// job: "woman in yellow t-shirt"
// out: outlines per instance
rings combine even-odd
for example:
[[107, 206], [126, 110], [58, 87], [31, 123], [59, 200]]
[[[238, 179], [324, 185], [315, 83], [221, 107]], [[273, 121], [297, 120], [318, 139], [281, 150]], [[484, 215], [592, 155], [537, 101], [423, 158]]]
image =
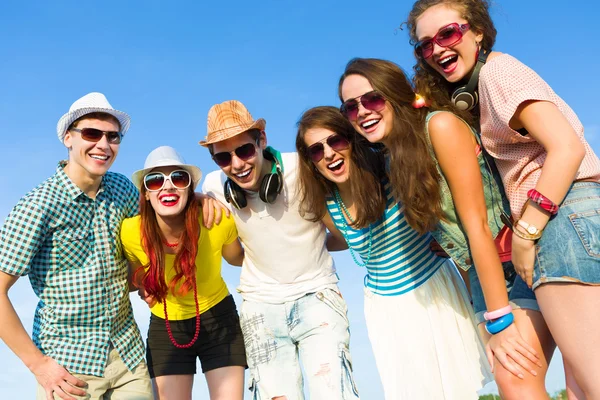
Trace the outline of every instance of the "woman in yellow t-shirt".
[[134, 173], [132, 179], [140, 191], [140, 215], [123, 221], [121, 229], [121, 238], [124, 251], [132, 266], [133, 281], [140, 290], [140, 295], [151, 307], [152, 314], [147, 338], [147, 362], [158, 399], [190, 399], [196, 366], [196, 358], [200, 359], [203, 373], [206, 377], [211, 399], [243, 399], [244, 370], [246, 363], [244, 344], [236, 306], [221, 275], [221, 256], [232, 265], [242, 265], [243, 252], [233, 220], [229, 217], [208, 229], [203, 227], [194, 191], [201, 178], [201, 172], [198, 167], [186, 164], [172, 147], [163, 146], [154, 150], [148, 155], [143, 169]]

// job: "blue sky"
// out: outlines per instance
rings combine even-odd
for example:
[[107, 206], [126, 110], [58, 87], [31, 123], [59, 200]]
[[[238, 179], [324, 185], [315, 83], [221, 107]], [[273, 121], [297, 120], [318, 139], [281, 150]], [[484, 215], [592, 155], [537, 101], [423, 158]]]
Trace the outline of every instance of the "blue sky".
[[[53, 173], [57, 162], [68, 154], [56, 137], [55, 125], [74, 100], [91, 91], [104, 92], [114, 107], [127, 112], [133, 119], [112, 170], [128, 175], [141, 167], [148, 152], [161, 145], [172, 145], [189, 161], [207, 172], [216, 169], [205, 149], [196, 144], [206, 135], [206, 115], [211, 105], [234, 98], [243, 101], [255, 117], [266, 118], [268, 143], [282, 151], [293, 151], [296, 121], [304, 110], [315, 105], [337, 104], [337, 81], [347, 61], [356, 56], [391, 59], [410, 71], [414, 63], [406, 32], [396, 30], [409, 11], [411, 1], [376, 2], [309, 0], [298, 2], [286, 0], [201, 2], [185, 1], [20, 1], [5, 0], [0, 3], [0, 145], [4, 152], [5, 172], [0, 175], [0, 185], [6, 189], [0, 201], [0, 221], [4, 219], [19, 198]], [[590, 143], [600, 154], [600, 118], [596, 108], [600, 84], [596, 71], [599, 59], [594, 27], [600, 7], [593, 2], [569, 8], [569, 2], [533, 0], [496, 0], [492, 12], [499, 33], [495, 50], [512, 54], [536, 70], [579, 115]], [[351, 349], [357, 383], [363, 399], [383, 399], [382, 393], [363, 318], [362, 271], [345, 251], [335, 255], [342, 291], [347, 301], [352, 332]], [[34, 398], [35, 379], [4, 344], [0, 344], [0, 384], [3, 398]], [[11, 291], [11, 297], [27, 329], [31, 330], [36, 300], [25, 277]], [[556, 354], [547, 379], [548, 390], [552, 392], [564, 387], [560, 354]], [[150, 314], [145, 305], [133, 298], [137, 321], [145, 335]], [[239, 270], [224, 264], [223, 273], [231, 292], [239, 281]], [[194, 398], [209, 398], [204, 379], [200, 374], [195, 381]], [[493, 384], [484, 389], [485, 393], [496, 391]]]

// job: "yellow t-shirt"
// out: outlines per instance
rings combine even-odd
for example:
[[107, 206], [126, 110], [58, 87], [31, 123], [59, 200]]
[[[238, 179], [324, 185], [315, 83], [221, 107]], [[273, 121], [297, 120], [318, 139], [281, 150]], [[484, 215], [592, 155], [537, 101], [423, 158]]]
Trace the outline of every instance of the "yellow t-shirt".
[[[238, 234], [232, 217], [223, 218], [219, 225], [214, 224], [209, 230], [202, 226], [202, 216], [200, 216], [201, 231], [198, 243], [198, 248], [196, 260], [196, 279], [199, 309], [201, 314], [217, 304], [227, 296], [229, 291], [221, 275], [222, 246], [233, 242], [237, 238]], [[125, 255], [134, 264], [148, 265], [149, 261], [141, 243], [141, 217], [139, 216], [126, 219], [122, 222], [120, 234]], [[169, 320], [181, 320], [195, 317], [196, 313], [193, 289], [184, 296], [174, 296], [169, 289], [166, 300]], [[167, 284], [175, 274], [174, 265], [175, 254], [165, 254], [165, 276]], [[151, 309], [152, 314], [165, 319], [163, 304], [158, 302]]]

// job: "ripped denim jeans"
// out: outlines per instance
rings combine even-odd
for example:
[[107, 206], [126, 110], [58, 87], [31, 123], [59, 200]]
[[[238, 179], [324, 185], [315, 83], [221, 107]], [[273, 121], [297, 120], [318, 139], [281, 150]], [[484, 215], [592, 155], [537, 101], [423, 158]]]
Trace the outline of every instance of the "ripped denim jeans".
[[294, 301], [281, 304], [273, 304], [243, 301], [240, 311], [240, 320], [243, 332], [248, 364], [250, 371], [249, 387], [253, 400], [268, 400], [278, 396], [285, 396], [289, 400], [304, 400], [304, 380], [300, 366], [300, 361], [304, 370], [309, 393], [311, 399], [331, 399], [352, 400], [359, 399], [358, 393], [353, 377], [349, 345], [350, 336], [346, 302], [335, 289], [324, 289], [318, 292], [308, 294]]

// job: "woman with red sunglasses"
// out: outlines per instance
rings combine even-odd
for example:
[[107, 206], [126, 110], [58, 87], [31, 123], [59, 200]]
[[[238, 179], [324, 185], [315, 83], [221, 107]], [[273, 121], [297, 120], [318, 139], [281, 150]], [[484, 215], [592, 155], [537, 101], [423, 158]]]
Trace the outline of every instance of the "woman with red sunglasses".
[[365, 268], [364, 291], [364, 312], [370, 340], [386, 399], [476, 399], [478, 390], [491, 379], [482, 343], [477, 334], [474, 317], [465, 288], [453, 264], [430, 251], [431, 235], [427, 232], [418, 232], [409, 226], [403, 205], [395, 200], [386, 171], [384, 153], [357, 134], [352, 126], [335, 107], [315, 107], [305, 112], [299, 121], [296, 147], [299, 155], [300, 209], [306, 217], [316, 221], [323, 220], [332, 234], [342, 243], [347, 243], [355, 263]]
[[[567, 386], [578, 384], [587, 399], [600, 399], [600, 381], [596, 378], [600, 367], [600, 323], [596, 317], [600, 302], [600, 161], [584, 138], [583, 127], [576, 114], [535, 72], [510, 55], [492, 51], [496, 36], [496, 31], [485, 0], [420, 0], [415, 3], [408, 19], [411, 40], [415, 45], [417, 60], [415, 79], [417, 89], [435, 107], [455, 108], [465, 106], [457, 100], [460, 82], [468, 81], [468, 92], [472, 116], [479, 121], [483, 146], [496, 162], [510, 203], [513, 221], [512, 258], [518, 274], [535, 293], [542, 314], [530, 313], [530, 318], [536, 330], [530, 334], [519, 327], [521, 334], [530, 336], [538, 350], [543, 350], [544, 373], [555, 345], [545, 333], [544, 320], [563, 356], [567, 378]], [[546, 398], [540, 389], [536, 397], [504, 393], [507, 398]], [[496, 370], [496, 378], [509, 375], [500, 368]]]
[[201, 178], [200, 168], [185, 163], [172, 147], [162, 146], [151, 152], [147, 157], [144, 168], [134, 173], [132, 179], [140, 191], [140, 215], [123, 221], [121, 229], [121, 238], [124, 252], [131, 264], [134, 285], [139, 288], [140, 295], [151, 307], [151, 317], [147, 342], [147, 363], [157, 399], [191, 399], [197, 357], [206, 377], [211, 400], [242, 399], [246, 360], [243, 339], [236, 306], [221, 275], [221, 256], [232, 265], [242, 266], [243, 250], [237, 238], [237, 230], [230, 216], [210, 228], [204, 228], [194, 190]]

